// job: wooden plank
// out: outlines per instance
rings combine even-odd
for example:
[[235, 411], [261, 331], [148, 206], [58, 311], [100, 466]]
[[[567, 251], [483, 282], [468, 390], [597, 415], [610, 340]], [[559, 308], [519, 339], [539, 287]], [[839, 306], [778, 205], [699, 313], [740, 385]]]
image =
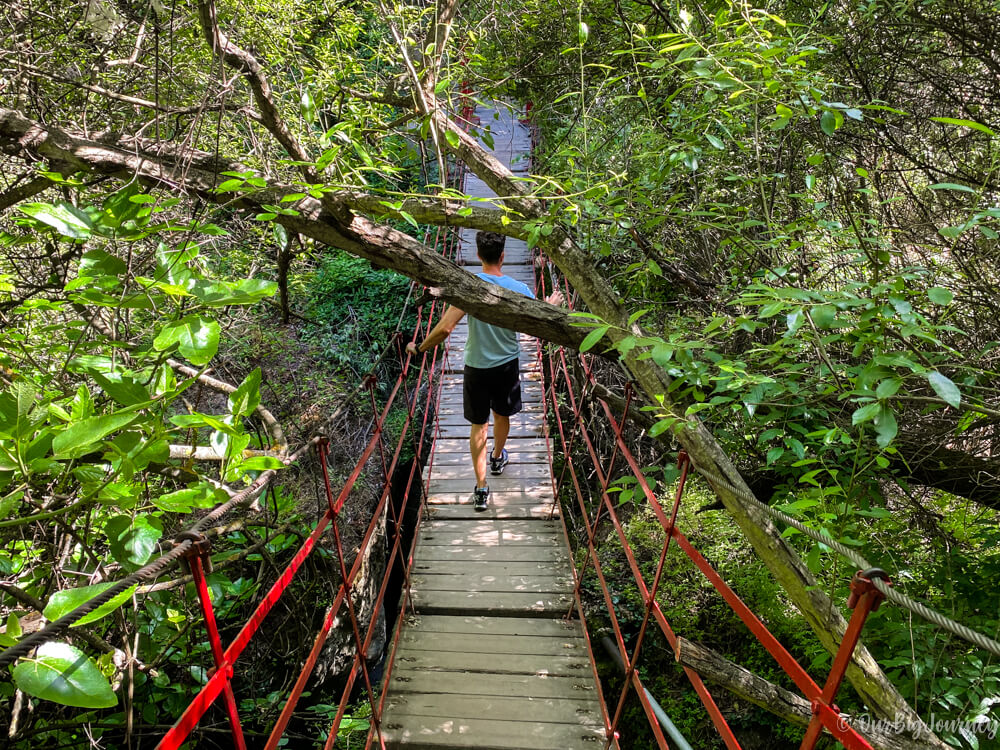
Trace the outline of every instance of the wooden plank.
[[591, 725], [600, 724], [602, 719], [599, 707], [595, 701], [545, 698], [512, 698], [496, 696], [460, 695], [449, 696], [445, 704], [438, 696], [426, 696], [407, 694], [387, 698], [386, 711], [394, 716], [441, 716], [445, 718], [474, 718], [489, 717], [494, 720], [538, 722]]
[[[419, 544], [430, 546], [464, 546], [479, 545], [485, 548], [513, 546], [525, 546], [560, 547], [564, 546], [564, 538], [561, 533], [540, 530], [536, 532], [524, 530], [513, 531], [501, 529], [452, 530], [434, 531], [422, 528], [419, 537]], [[496, 523], [547, 523], [543, 521], [518, 521], [511, 520]], [[456, 522], [464, 525], [468, 522]], [[472, 525], [474, 521], [467, 524]]]
[[514, 675], [528, 674], [571, 677], [586, 673], [590, 668], [589, 655], [574, 654], [550, 655], [543, 659], [534, 654], [505, 654], [504, 659], [499, 659], [491, 647], [485, 654], [481, 650], [486, 645], [481, 643], [474, 650], [463, 652], [452, 650], [433, 651], [415, 650], [403, 647], [396, 654], [396, 668], [410, 670], [422, 670], [432, 672], [457, 672], [487, 674]]
[[[545, 439], [535, 438], [512, 438], [508, 443], [507, 447], [511, 456], [527, 451], [547, 451]], [[438, 440], [434, 452], [449, 452], [468, 453], [469, 448], [468, 437], [464, 439], [453, 438]]]
[[457, 574], [490, 575], [501, 576], [505, 575], [520, 576], [538, 575], [543, 576], [557, 576], [572, 579], [572, 571], [569, 561], [564, 559], [556, 562], [509, 562], [490, 563], [484, 562], [438, 562], [432, 565], [415, 561], [413, 571], [418, 574], [437, 574], [446, 575]]
[[[460, 451], [448, 451], [435, 449], [432, 467], [459, 465], [467, 466], [471, 472], [469, 447], [467, 441], [464, 449]], [[508, 451], [510, 463], [504, 474], [515, 466], [525, 464], [540, 464], [548, 467], [549, 453], [545, 450], [534, 450], [515, 453]]]
[[469, 561], [520, 562], [555, 562], [565, 559], [566, 553], [564, 548], [556, 545], [532, 546], [528, 545], [482, 546], [459, 546], [426, 544], [418, 550], [418, 559], [423, 562], [446, 561]]
[[562, 638], [570, 636], [582, 637], [582, 629], [580, 623], [575, 620], [550, 621], [531, 618], [519, 618], [480, 616], [461, 616], [411, 615], [406, 617], [403, 625], [406, 630], [419, 630], [424, 632], [470, 634], [485, 636], [518, 636], [551, 637]]
[[592, 675], [582, 674], [577, 677], [569, 677], [538, 675], [507, 675], [455, 673], [434, 673], [423, 670], [411, 670], [404, 668], [394, 669], [389, 688], [394, 692], [449, 695], [454, 694], [467, 695], [471, 694], [501, 696], [576, 699], [586, 699], [597, 694]]
[[[489, 650], [498, 657], [510, 654], [517, 654], [541, 656], [557, 656], [571, 654], [587, 656], [586, 642], [582, 638], [534, 637], [525, 635], [515, 636], [505, 636], [491, 635], [488, 641]], [[407, 632], [400, 637], [401, 646], [409, 650], [434, 652], [445, 651], [466, 652], [484, 648], [484, 636], [467, 634], [420, 632], [413, 633]]]
[[[520, 424], [512, 424], [508, 435], [512, 438], [531, 438], [544, 436], [544, 427], [540, 424], [535, 424], [531, 426]], [[469, 433], [469, 423], [459, 425], [437, 425], [438, 435], [443, 439], [468, 437]]]
[[[511, 417], [509, 421], [512, 426], [524, 426], [537, 427], [541, 426], [543, 416], [539, 407], [530, 411], [523, 411]], [[437, 416], [436, 423], [443, 426], [460, 426], [468, 430], [470, 423], [464, 418], [464, 411], [460, 410], [455, 410], [450, 413], [443, 411], [439, 411]], [[491, 418], [489, 423], [494, 424], [494, 420]]]
[[466, 573], [462, 574], [447, 574], [431, 570], [427, 575], [411, 575], [411, 589], [425, 591], [466, 591], [476, 593], [501, 592], [512, 593], [564, 593], [573, 589], [573, 575], [553, 576], [544, 576], [536, 574], [520, 576]]
[[384, 724], [383, 734], [388, 748], [418, 748], [422, 750], [450, 750], [454, 748], [476, 748], [480, 750], [551, 750], [556, 747], [571, 750], [579, 748], [599, 748], [604, 740], [604, 731], [602, 726], [577, 726], [564, 723], [517, 721], [505, 721], [477, 718], [454, 719], [438, 717], [417, 717], [410, 716]]
[[[522, 478], [509, 476], [505, 474], [497, 476], [487, 475], [487, 481], [492, 491], [491, 500], [499, 493], [522, 493], [537, 488], [545, 488], [551, 492], [552, 485], [548, 478]], [[472, 492], [475, 486], [473, 475], [469, 478], [459, 479], [442, 479], [432, 478], [429, 487], [430, 494]]]
[[552, 502], [547, 503], [524, 505], [517, 505], [502, 503], [500, 498], [494, 498], [486, 511], [478, 511], [473, 508], [470, 499], [466, 498], [466, 502], [447, 505], [437, 505], [424, 509], [425, 517], [433, 519], [471, 519], [475, 518], [524, 519], [534, 518], [539, 519], [560, 518], [560, 510], [557, 505], [553, 510]]
[[[459, 425], [467, 428], [470, 423], [465, 417], [464, 410], [464, 403], [457, 399], [451, 403], [439, 404], [439, 412], [435, 421], [442, 425]], [[526, 403], [522, 402], [522, 410], [509, 418], [511, 424], [529, 423], [533, 425], [544, 423], [544, 417], [543, 404], [539, 401]], [[490, 414], [489, 423], [494, 425], [495, 419]]]
[[[551, 475], [548, 462], [542, 461], [527, 463], [519, 456], [517, 461], [512, 460], [499, 476], [512, 477], [518, 479], [551, 479]], [[472, 460], [466, 452], [465, 462], [449, 464], [439, 463], [435, 460], [431, 469], [434, 479], [468, 479], [470, 475], [474, 476], [470, 464]], [[439, 458], [435, 452], [434, 459]]]
[[[551, 483], [546, 483], [516, 491], [508, 491], [501, 494], [491, 494], [490, 503], [492, 507], [507, 507], [517, 505], [532, 505], [550, 503], [555, 502]], [[451, 504], [465, 505], [470, 504], [474, 482], [470, 485], [466, 485], [463, 491], [456, 492], [431, 490], [426, 503], [431, 506]]]
[[411, 590], [411, 600], [417, 612], [433, 614], [472, 614], [530, 616], [560, 618], [573, 608], [574, 600], [571, 594], [549, 593], [485, 592], [420, 590]]
[[526, 520], [515, 520], [499, 521], [483, 519], [477, 519], [472, 521], [451, 521], [443, 520], [424, 523], [421, 529], [422, 533], [445, 534], [455, 533], [467, 538], [483, 536], [486, 542], [490, 541], [493, 535], [500, 534], [502, 539], [517, 539], [525, 535], [535, 535], [539, 534], [552, 535], [561, 534], [561, 524], [556, 521]]

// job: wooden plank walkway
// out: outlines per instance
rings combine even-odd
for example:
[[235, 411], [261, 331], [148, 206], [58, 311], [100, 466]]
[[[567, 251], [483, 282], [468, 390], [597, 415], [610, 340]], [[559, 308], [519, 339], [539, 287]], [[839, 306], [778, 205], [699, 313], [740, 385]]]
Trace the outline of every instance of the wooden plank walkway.
[[[491, 503], [486, 512], [474, 512], [470, 501], [475, 482], [468, 449], [469, 426], [462, 416], [462, 361], [467, 330], [464, 320], [449, 339], [425, 518], [417, 542], [411, 592], [415, 612], [400, 623], [400, 643], [389, 683], [382, 725], [387, 744], [391, 748], [468, 748], [506, 750], [596, 749], [604, 745], [604, 727], [591, 662], [579, 621], [562, 619], [573, 609], [573, 579], [566, 539], [554, 500], [548, 450], [544, 436], [541, 378], [535, 362], [536, 340], [522, 335], [521, 375], [524, 411], [513, 419], [507, 447], [512, 461], [500, 477], [489, 476]], [[523, 172], [530, 143], [528, 131], [506, 111], [494, 120], [492, 109], [476, 110], [483, 124], [491, 123], [497, 157]], [[526, 243], [507, 238], [505, 273], [533, 287], [534, 273]], [[473, 231], [463, 231], [462, 263], [478, 271]], [[494, 197], [486, 185], [470, 174], [465, 187], [469, 195]]]

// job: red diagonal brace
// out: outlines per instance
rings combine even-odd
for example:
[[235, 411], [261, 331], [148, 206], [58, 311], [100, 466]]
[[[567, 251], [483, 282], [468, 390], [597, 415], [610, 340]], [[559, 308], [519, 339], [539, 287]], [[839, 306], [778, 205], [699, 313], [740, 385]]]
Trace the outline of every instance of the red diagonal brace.
[[854, 610], [835, 658], [820, 698], [812, 701], [813, 715], [799, 750], [813, 750], [824, 726], [849, 750], [870, 750], [870, 745], [850, 728], [845, 729], [837, 708], [833, 703], [869, 613], [878, 609], [885, 596], [875, 586], [872, 580], [878, 578], [890, 583], [887, 573], [880, 569], [873, 568], [856, 573], [850, 584], [851, 593], [847, 605]]
[[211, 572], [211, 543], [203, 533], [186, 531], [175, 538], [175, 543], [191, 541], [191, 545], [184, 555], [184, 559], [192, 575], [204, 618], [215, 665], [213, 672], [217, 671], [222, 673], [226, 706], [234, 744], [238, 750], [246, 750], [246, 746], [231, 681], [233, 673], [232, 664], [226, 660], [205, 576], [206, 572]]

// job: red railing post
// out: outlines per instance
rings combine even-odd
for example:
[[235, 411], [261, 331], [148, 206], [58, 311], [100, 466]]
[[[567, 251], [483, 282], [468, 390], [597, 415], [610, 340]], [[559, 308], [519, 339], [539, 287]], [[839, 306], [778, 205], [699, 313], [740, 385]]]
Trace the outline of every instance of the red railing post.
[[211, 572], [211, 560], [210, 556], [211, 544], [207, 537], [202, 533], [185, 532], [174, 541], [179, 542], [190, 539], [193, 543], [184, 557], [193, 579], [204, 618], [215, 665], [215, 670], [223, 674], [225, 702], [235, 747], [239, 750], [246, 750], [246, 746], [231, 681], [233, 674], [232, 666], [225, 657], [223, 647], [217, 625], [205, 575]]
[[[829, 727], [839, 721], [839, 710], [833, 703], [869, 613], [877, 610], [886, 596], [873, 585], [872, 579], [879, 578], [889, 583], [889, 577], [882, 569], [872, 568], [864, 571], [858, 571], [851, 581], [848, 607], [854, 610], [832, 665], [829, 675], [819, 698], [812, 701], [813, 717], [804, 736], [800, 750], [813, 750], [824, 725]], [[846, 747], [865, 747], [844, 740], [840, 739]]]
[[[630, 686], [636, 670], [641, 650], [654, 607], [665, 564], [680, 503], [684, 493], [690, 465], [688, 454], [684, 451], [679, 451], [677, 462], [681, 472], [676, 491], [669, 524], [665, 529], [666, 535], [652, 584], [645, 598], [644, 616], [631, 658], [623, 657], [623, 661], [627, 666], [624, 683], [612, 722], [611, 729], [615, 731], [621, 718]], [[616, 425], [618, 438], [622, 435], [621, 426]], [[626, 402], [625, 416], [627, 417], [628, 411]]]

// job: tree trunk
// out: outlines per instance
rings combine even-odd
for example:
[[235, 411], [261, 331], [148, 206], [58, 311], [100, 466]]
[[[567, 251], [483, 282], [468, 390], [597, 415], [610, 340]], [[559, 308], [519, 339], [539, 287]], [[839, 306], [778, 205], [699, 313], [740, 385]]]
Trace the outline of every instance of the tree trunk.
[[[724, 688], [738, 697], [763, 708], [787, 722], [803, 727], [807, 726], [812, 718], [811, 705], [809, 701], [754, 674], [745, 668], [726, 659], [720, 653], [679, 637], [675, 654], [679, 664], [694, 670], [706, 680]], [[875, 750], [926, 750], [928, 744], [920, 733], [915, 736], [902, 732], [905, 725], [854, 718], [842, 713], [845, 723], [865, 737]]]

